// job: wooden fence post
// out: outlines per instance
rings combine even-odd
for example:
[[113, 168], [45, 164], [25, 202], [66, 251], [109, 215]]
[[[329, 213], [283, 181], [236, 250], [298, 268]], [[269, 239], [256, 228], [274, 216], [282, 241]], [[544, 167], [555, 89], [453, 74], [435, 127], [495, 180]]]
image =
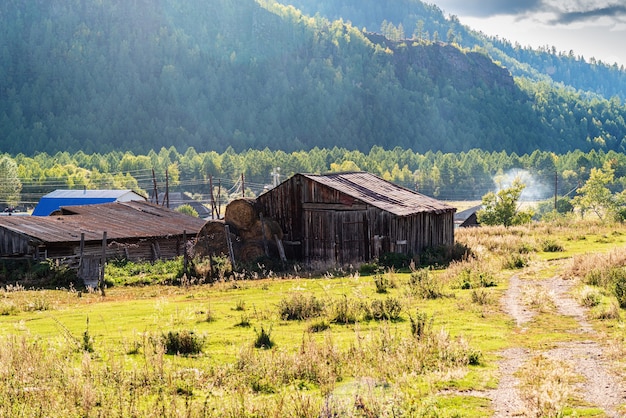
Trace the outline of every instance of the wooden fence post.
[[101, 292], [101, 296], [105, 296], [105, 291], [104, 280], [106, 261], [107, 236], [107, 232], [105, 231], [103, 232], [102, 247], [102, 252], [101, 256], [100, 269], [98, 281], [98, 286]]
[[183, 267], [183, 271], [184, 275], [187, 275], [188, 271], [188, 263], [187, 242], [187, 237], [186, 230], [184, 230], [183, 233], [183, 260], [184, 262]]

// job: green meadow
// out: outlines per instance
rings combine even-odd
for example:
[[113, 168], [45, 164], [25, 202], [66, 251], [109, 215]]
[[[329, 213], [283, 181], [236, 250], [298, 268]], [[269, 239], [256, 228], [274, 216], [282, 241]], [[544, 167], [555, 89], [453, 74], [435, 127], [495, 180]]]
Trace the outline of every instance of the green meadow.
[[[528, 285], [547, 277], [569, 275], [577, 280], [576, 291], [589, 287], [595, 292], [589, 321], [615, 348], [624, 346], [620, 307], [614, 312], [621, 295], [613, 291], [620, 278], [607, 273], [609, 278], [589, 283], [589, 279], [624, 266], [600, 260], [585, 271], [583, 265], [589, 254], [606, 255], [625, 246], [626, 228], [620, 224], [578, 223], [572, 227], [567, 222], [508, 228], [493, 227], [458, 230], [456, 240], [470, 250], [465, 258], [438, 269], [381, 269], [371, 274], [338, 270], [318, 274], [303, 271], [249, 280], [231, 276], [211, 284], [171, 286], [160, 284], [157, 276], [137, 281], [138, 271], [124, 278], [124, 270], [109, 268], [106, 282], [115, 284], [102, 293], [73, 289], [26, 289], [16, 284], [0, 290], [0, 416], [67, 416], [280, 417], [285, 416], [319, 417], [335, 416], [484, 417], [494, 412], [487, 393], [499, 384], [498, 364], [502, 350], [512, 347], [540, 349], [575, 338], [577, 324], [572, 318], [559, 315], [538, 295], [527, 305], [538, 311], [522, 335], [500, 303], [514, 274]], [[585, 406], [572, 399], [559, 410], [562, 415], [579, 416]]]

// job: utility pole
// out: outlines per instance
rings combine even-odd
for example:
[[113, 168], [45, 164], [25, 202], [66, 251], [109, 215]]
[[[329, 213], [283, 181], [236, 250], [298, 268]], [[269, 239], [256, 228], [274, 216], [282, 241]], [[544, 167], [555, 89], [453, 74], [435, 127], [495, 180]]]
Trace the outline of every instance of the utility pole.
[[272, 177], [272, 181], [273, 187], [275, 187], [279, 184], [280, 180], [280, 167], [275, 167], [271, 173], [270, 173]]
[[213, 188], [213, 176], [211, 175], [210, 174], [209, 179], [210, 194], [211, 206], [211, 219], [215, 219], [215, 212], [217, 212], [216, 207]]
[[168, 208], [170, 207], [169, 202], [169, 178], [168, 171], [167, 169], [165, 173], [166, 179], [166, 188], [164, 202], [163, 202], [166, 206]]
[[153, 188], [153, 193], [155, 200], [155, 202], [158, 206], [159, 202], [158, 191], [156, 178], [154, 168], [152, 170]]
[[558, 174], [555, 170], [555, 178], [554, 183], [555, 187], [554, 196], [554, 210], [557, 211], [557, 205], [558, 187]]

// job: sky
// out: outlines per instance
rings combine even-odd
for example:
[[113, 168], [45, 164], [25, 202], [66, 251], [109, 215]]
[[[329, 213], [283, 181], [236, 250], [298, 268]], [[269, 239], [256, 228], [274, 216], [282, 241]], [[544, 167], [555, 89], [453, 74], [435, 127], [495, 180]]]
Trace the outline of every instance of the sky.
[[447, 0], [431, 0], [426, 2], [435, 4], [443, 10], [445, 15], [456, 15], [462, 24], [491, 36], [497, 36], [522, 45], [536, 48], [542, 46], [555, 46], [557, 50], [567, 53], [572, 50], [577, 57], [581, 55], [588, 61], [592, 57], [611, 65], [615, 63], [626, 66], [626, 0]]

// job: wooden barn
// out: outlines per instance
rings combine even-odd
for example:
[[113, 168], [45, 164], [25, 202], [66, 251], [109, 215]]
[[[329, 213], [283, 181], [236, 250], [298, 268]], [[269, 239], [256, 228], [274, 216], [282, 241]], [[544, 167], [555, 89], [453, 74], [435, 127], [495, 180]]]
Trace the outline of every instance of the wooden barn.
[[277, 221], [283, 230], [283, 241], [286, 251], [294, 258], [309, 264], [336, 265], [341, 266], [354, 265], [372, 260], [385, 253], [400, 253], [416, 257], [428, 247], [450, 246], [454, 244], [454, 218], [455, 208], [437, 200], [389, 182], [367, 172], [349, 172], [320, 175], [297, 174], [257, 198], [259, 209], [264, 215]]
[[61, 207], [60, 214], [45, 217], [31, 216], [0, 216], [0, 257], [29, 258], [36, 260], [53, 259], [79, 268], [79, 276], [86, 282], [90, 281], [100, 265], [102, 258], [123, 257], [133, 261], [154, 261], [158, 259], [170, 259], [183, 255], [186, 243], [186, 237], [193, 238], [204, 224], [203, 220], [176, 212], [160, 206], [140, 201], [129, 201], [80, 206]]

